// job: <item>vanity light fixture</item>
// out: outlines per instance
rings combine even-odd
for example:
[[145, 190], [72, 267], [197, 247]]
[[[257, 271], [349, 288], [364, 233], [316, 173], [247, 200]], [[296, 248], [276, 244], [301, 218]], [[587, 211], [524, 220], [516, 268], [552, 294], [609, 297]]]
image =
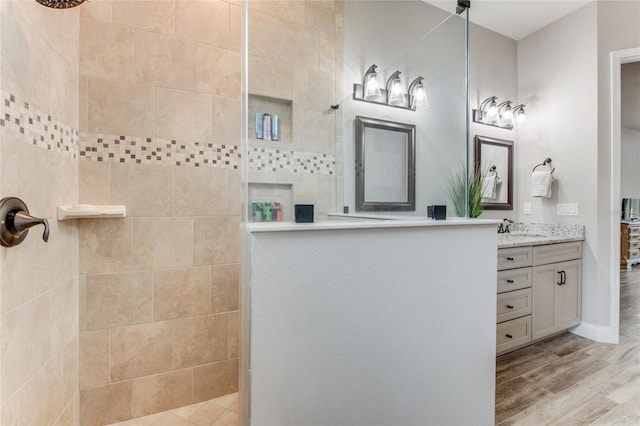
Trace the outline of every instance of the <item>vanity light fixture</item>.
[[410, 107], [415, 110], [418, 107], [429, 107], [427, 96], [422, 82], [424, 78], [420, 76], [415, 79], [409, 86], [408, 92], [410, 101]]
[[404, 91], [402, 81], [400, 77], [401, 71], [396, 71], [388, 78], [385, 88], [381, 88], [379, 76], [376, 70], [377, 66], [374, 64], [368, 68], [363, 77], [362, 84], [356, 83], [354, 85], [353, 99], [368, 102], [396, 107], [404, 109], [414, 110], [418, 107], [423, 106], [428, 106], [426, 94], [422, 83], [423, 77], [419, 77], [412, 81], [407, 92]]
[[473, 120], [474, 122], [506, 129], [513, 129], [514, 125], [514, 118], [519, 123], [523, 122], [525, 118], [524, 104], [520, 104], [515, 107], [510, 106], [514, 102], [509, 100], [496, 104], [497, 96], [491, 96], [483, 101], [478, 109], [473, 109]]
[[377, 78], [377, 74], [376, 70], [377, 66], [373, 63], [365, 73], [363, 79], [363, 96], [364, 100], [371, 101], [378, 98], [382, 95], [379, 82]]

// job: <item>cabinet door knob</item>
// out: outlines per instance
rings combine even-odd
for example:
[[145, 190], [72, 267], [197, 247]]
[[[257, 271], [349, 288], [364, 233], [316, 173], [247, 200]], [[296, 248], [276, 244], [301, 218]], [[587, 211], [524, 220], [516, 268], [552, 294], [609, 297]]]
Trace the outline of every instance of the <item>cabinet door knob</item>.
[[514, 281], [513, 279], [507, 279], [506, 282], [511, 284], [515, 282]]
[[514, 309], [514, 306], [512, 305], [507, 305], [505, 306], [509, 309]]
[[514, 337], [510, 334], [506, 334], [506, 337], [510, 339], [511, 339]]

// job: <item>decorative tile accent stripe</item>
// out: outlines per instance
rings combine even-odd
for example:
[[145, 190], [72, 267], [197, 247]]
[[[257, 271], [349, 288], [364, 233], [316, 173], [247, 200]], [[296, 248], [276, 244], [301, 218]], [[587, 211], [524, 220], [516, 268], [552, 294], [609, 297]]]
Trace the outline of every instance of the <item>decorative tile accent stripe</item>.
[[[239, 169], [241, 156], [239, 146], [197, 142], [183, 142], [165, 139], [99, 134], [90, 134], [82, 132], [80, 136], [80, 157], [95, 161], [147, 164], [163, 164], [181, 166], [228, 168]], [[335, 174], [335, 157], [331, 155], [311, 152], [299, 152], [285, 149], [252, 147], [249, 151], [249, 167], [254, 170], [275, 172], [282, 171], [295, 173], [324, 174]]]
[[335, 171], [335, 158], [333, 155], [310, 152], [301, 152], [290, 150], [271, 148], [251, 147], [249, 151], [249, 168], [260, 171], [269, 171], [274, 172], [283, 171], [295, 173], [324, 174], [332, 175]]
[[188, 165], [199, 167], [210, 167], [239, 169], [240, 164], [240, 151], [238, 146], [198, 142], [185, 142], [156, 138], [150, 138], [131, 136], [124, 136], [101, 134], [92, 134], [81, 132], [80, 137], [80, 157], [95, 161], [147, 164], [161, 164], [181, 166]]
[[76, 159], [78, 155], [78, 131], [27, 103], [17, 99], [15, 95], [0, 91], [1, 102], [0, 109], [0, 127], [3, 127], [16, 134], [18, 140], [30, 143], [40, 148], [46, 149]]

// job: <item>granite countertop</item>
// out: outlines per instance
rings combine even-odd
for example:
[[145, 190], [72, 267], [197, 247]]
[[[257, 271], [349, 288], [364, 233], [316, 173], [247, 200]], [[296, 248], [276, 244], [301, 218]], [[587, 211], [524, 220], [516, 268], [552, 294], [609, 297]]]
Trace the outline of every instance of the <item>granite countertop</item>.
[[498, 234], [498, 248], [505, 248], [525, 246], [533, 246], [584, 240], [584, 226], [580, 225], [564, 225], [533, 223], [512, 223], [510, 233]]

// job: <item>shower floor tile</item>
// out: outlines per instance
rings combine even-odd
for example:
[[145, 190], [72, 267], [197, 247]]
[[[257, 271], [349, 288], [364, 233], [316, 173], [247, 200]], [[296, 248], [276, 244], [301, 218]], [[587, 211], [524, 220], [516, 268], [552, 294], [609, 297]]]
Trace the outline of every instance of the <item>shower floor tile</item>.
[[210, 400], [171, 410], [112, 424], [108, 426], [238, 426], [239, 422], [238, 417], [238, 393], [234, 393]]

